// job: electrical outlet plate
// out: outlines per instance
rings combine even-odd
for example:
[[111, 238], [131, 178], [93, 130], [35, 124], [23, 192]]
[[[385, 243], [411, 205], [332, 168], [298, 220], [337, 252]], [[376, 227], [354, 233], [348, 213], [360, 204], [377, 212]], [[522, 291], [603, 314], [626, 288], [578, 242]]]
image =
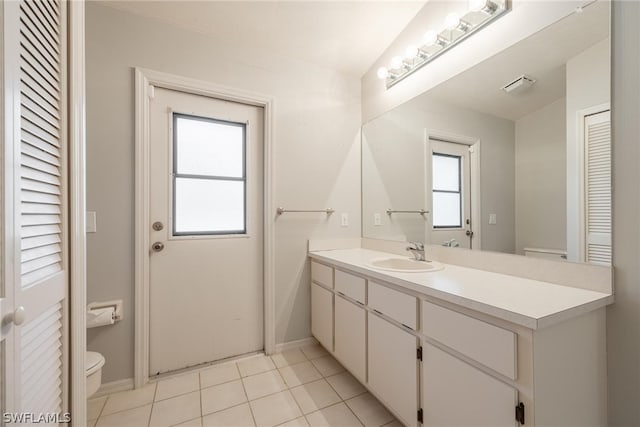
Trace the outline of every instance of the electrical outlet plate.
[[341, 216], [341, 226], [343, 227], [347, 227], [349, 224], [348, 213], [342, 213]]
[[374, 213], [374, 226], [381, 226], [381, 214], [379, 213]]

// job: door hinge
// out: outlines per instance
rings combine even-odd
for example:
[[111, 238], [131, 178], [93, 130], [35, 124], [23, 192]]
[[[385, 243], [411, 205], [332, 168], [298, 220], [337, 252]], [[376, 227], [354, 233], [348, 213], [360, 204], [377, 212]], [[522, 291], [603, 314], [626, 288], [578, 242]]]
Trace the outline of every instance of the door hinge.
[[517, 421], [522, 425], [526, 424], [525, 423], [525, 407], [524, 403], [520, 402], [515, 408], [515, 415], [516, 421]]
[[423, 347], [421, 346], [417, 348], [417, 359], [421, 361], [423, 360]]
[[423, 410], [422, 408], [417, 411], [417, 418], [418, 422], [423, 423]]

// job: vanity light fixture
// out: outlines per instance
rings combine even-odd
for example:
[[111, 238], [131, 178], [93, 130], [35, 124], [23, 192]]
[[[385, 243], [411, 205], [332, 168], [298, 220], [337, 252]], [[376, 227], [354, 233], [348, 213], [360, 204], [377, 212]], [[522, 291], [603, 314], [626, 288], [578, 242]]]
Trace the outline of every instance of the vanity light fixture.
[[387, 89], [393, 86], [460, 42], [503, 15], [509, 11], [508, 0], [469, 0], [469, 11], [462, 16], [455, 13], [450, 13], [445, 17], [443, 29], [439, 31], [432, 30], [426, 31], [419, 45], [412, 45], [407, 48], [404, 56], [395, 56], [391, 59], [389, 67], [380, 67], [377, 71], [378, 78], [385, 80]]

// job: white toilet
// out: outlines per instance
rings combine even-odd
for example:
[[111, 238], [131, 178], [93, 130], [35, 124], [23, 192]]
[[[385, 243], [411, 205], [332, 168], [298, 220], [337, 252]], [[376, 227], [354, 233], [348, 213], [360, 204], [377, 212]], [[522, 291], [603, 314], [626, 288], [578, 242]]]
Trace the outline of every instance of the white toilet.
[[93, 395], [99, 388], [101, 384], [101, 380], [102, 368], [105, 363], [105, 358], [98, 352], [87, 351], [85, 357], [86, 380], [87, 398]]

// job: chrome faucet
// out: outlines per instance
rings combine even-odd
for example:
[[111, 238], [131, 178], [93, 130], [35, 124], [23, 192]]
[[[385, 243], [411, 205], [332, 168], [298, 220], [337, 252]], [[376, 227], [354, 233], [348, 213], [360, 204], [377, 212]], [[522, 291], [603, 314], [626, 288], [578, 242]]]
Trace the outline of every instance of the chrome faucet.
[[408, 251], [412, 254], [415, 260], [420, 261], [426, 261], [425, 254], [424, 244], [423, 243], [415, 242], [409, 242], [409, 246], [405, 249]]

